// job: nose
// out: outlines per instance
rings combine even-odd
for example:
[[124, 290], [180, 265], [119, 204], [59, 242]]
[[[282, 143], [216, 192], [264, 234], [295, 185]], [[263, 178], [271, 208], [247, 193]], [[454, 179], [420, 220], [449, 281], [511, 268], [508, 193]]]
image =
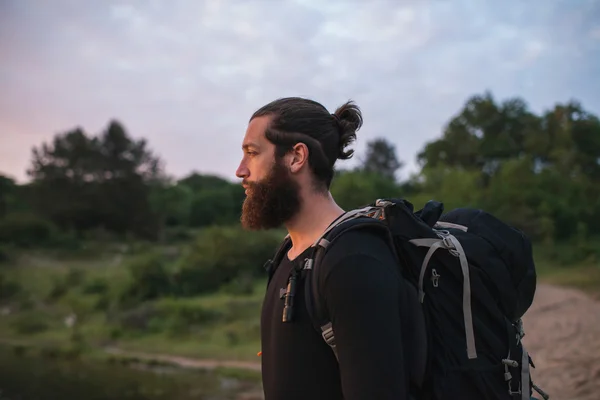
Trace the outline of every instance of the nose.
[[249, 171], [247, 167], [245, 165], [243, 161], [242, 161], [238, 167], [236, 171], [236, 176], [239, 178], [245, 179], [246, 178], [249, 176]]

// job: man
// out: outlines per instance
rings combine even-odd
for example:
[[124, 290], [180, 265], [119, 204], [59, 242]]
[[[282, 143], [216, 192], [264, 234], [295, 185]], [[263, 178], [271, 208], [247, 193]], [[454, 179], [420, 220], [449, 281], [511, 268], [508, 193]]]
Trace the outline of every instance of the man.
[[344, 211], [336, 203], [329, 191], [336, 160], [350, 158], [354, 152], [345, 148], [356, 139], [356, 132], [362, 126], [362, 116], [358, 107], [350, 101], [331, 114], [320, 103], [300, 98], [284, 98], [272, 102], [259, 109], [251, 118], [242, 145], [243, 157], [236, 173], [242, 180], [247, 196], [243, 205], [241, 223], [247, 229], [257, 230], [286, 226], [293, 245], [276, 269], [265, 295], [261, 318], [263, 384], [266, 400], [368, 399], [401, 400], [408, 398], [408, 383], [402, 339], [402, 323], [399, 310], [404, 296], [393, 254], [383, 238], [371, 233], [359, 230], [347, 233], [331, 246], [319, 267], [319, 287], [335, 332], [339, 361], [310, 321], [304, 301], [303, 281], [299, 279], [296, 291], [294, 322], [281, 322], [284, 303], [280, 291], [285, 290], [292, 268], [306, 258], [311, 245]]

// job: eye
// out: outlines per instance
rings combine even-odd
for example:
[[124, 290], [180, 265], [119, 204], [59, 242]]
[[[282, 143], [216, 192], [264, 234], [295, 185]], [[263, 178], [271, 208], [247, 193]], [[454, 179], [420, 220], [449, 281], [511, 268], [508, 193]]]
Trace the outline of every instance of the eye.
[[256, 151], [247, 151], [247, 154], [251, 156], [254, 156], [258, 154]]

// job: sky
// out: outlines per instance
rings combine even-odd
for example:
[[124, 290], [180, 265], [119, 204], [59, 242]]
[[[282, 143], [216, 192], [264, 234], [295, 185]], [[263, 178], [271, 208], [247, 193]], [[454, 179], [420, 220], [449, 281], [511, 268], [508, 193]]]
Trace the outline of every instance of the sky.
[[363, 110], [364, 124], [358, 135], [355, 159], [337, 165], [349, 168], [358, 163], [368, 141], [383, 136], [395, 145], [398, 157], [406, 164], [405, 175], [416, 170], [415, 157], [427, 142], [441, 137], [445, 125], [469, 97], [489, 90], [498, 101], [521, 96], [536, 113], [575, 98], [589, 111], [600, 116], [600, 0], [413, 0], [347, 0], [320, 2], [316, 0], [135, 0], [125, 1], [31, 0], [0, 0], [0, 171], [24, 183], [33, 147], [52, 140], [53, 136], [79, 126], [92, 135], [102, 132], [113, 118], [121, 122], [132, 137], [147, 139], [151, 148], [165, 161], [168, 173], [180, 178], [193, 171], [234, 179], [241, 154], [241, 143], [250, 116], [257, 108], [279, 97], [298, 96], [316, 99], [332, 111], [350, 98]]

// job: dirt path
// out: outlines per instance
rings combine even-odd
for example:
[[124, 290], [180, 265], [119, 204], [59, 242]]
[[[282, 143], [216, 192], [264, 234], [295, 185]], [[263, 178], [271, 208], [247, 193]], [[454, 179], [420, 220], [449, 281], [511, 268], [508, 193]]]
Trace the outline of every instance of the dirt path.
[[525, 337], [524, 342], [537, 368], [532, 373], [534, 382], [548, 393], [552, 400], [600, 400], [600, 302], [594, 300], [579, 291], [540, 284], [538, 287], [534, 303], [524, 318]]
[[218, 368], [226, 368], [245, 369], [260, 372], [261, 368], [260, 363], [252, 362], [203, 359], [190, 358], [179, 356], [154, 354], [139, 352], [127, 351], [111, 347], [103, 349], [108, 353], [115, 355], [130, 357], [134, 357], [141, 360], [153, 360], [173, 364], [185, 368], [213, 369]]
[[[525, 337], [524, 342], [536, 366], [532, 373], [534, 382], [550, 395], [551, 400], [600, 400], [600, 302], [592, 299], [579, 291], [539, 283], [534, 303], [524, 318]], [[213, 369], [219, 367], [242, 368], [260, 372], [260, 364], [251, 362], [207, 360], [191, 359], [183, 357], [126, 352], [115, 349], [106, 349], [110, 353], [169, 362], [184, 367]], [[253, 393], [248, 399], [261, 399], [260, 394]]]

